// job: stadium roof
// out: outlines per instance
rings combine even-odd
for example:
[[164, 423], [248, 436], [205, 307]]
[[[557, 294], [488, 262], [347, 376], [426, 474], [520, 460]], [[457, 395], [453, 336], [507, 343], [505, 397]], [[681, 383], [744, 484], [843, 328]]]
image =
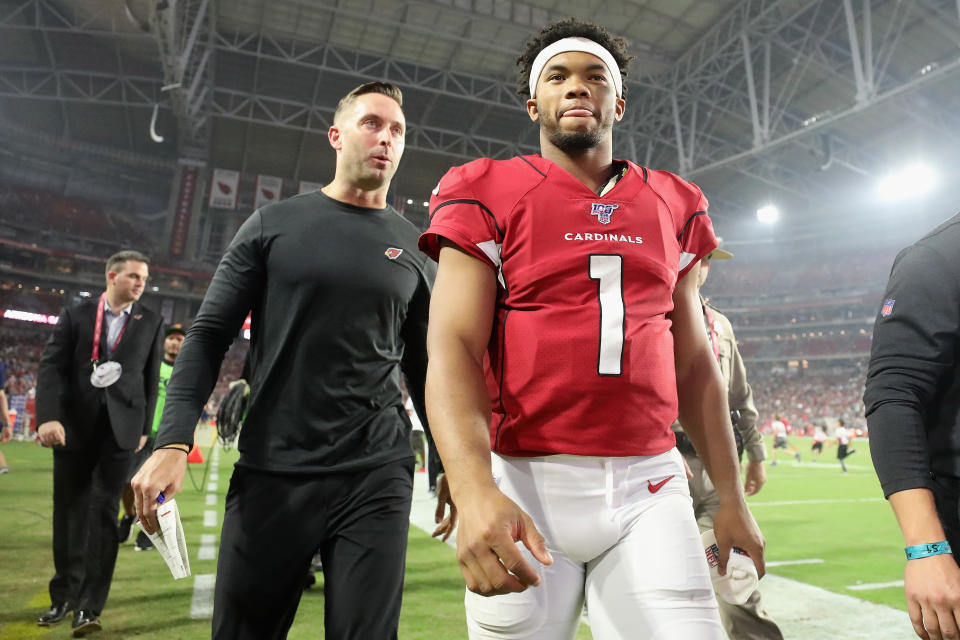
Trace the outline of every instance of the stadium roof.
[[[770, 199], [810, 215], [863, 205], [856, 192], [903, 159], [921, 154], [954, 168], [960, 132], [960, 7], [956, 0], [435, 0], [126, 0], [0, 0], [0, 153], [126, 166], [129, 179], [170, 171], [179, 157], [200, 160], [211, 166], [323, 182], [332, 175], [333, 156], [325, 137], [337, 99], [361, 81], [387, 78], [403, 88], [409, 128], [407, 150], [395, 184], [397, 193], [426, 196], [446, 167], [483, 155], [500, 158], [537, 151], [537, 129], [528, 121], [516, 92], [516, 57], [528, 35], [551, 20], [572, 15], [592, 20], [629, 39], [635, 59], [628, 80], [628, 114], [615, 131], [615, 155], [679, 173], [701, 184], [718, 219], [740, 218]], [[155, 105], [159, 105], [155, 129], [166, 140], [156, 144], [149, 135]]]

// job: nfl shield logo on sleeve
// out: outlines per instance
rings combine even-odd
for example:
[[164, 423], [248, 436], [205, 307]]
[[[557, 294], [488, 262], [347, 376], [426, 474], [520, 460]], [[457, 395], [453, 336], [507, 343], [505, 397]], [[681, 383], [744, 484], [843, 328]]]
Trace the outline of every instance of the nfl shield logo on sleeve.
[[895, 303], [895, 299], [887, 299], [884, 303], [881, 309], [881, 316], [886, 317], [891, 316]]
[[613, 212], [620, 206], [616, 204], [600, 203], [592, 203], [591, 208], [591, 215], [595, 215], [600, 223], [605, 225], [610, 223]]
[[403, 250], [398, 248], [389, 248], [383, 253], [388, 259], [393, 260], [397, 258], [402, 254]]

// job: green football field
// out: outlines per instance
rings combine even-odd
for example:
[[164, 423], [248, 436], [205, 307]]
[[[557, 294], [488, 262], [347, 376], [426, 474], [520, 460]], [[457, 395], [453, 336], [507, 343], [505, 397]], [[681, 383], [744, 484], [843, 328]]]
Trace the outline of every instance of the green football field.
[[[850, 590], [850, 586], [901, 581], [903, 566], [902, 541], [890, 508], [882, 498], [865, 442], [856, 442], [857, 453], [848, 460], [849, 474], [841, 475], [834, 448], [828, 449], [817, 464], [810, 461], [809, 440], [793, 440], [804, 456], [799, 466], [781, 451], [778, 466], [768, 466], [768, 485], [749, 501], [768, 542], [767, 561], [809, 561], [770, 568], [772, 573], [839, 593], [904, 609], [903, 587]], [[57, 627], [45, 629], [35, 626], [35, 619], [48, 607], [47, 583], [52, 574], [51, 539], [51, 452], [31, 443], [12, 442], [2, 446], [12, 473], [0, 477], [0, 622], [0, 639], [69, 638], [69, 619]], [[194, 594], [195, 577], [174, 581], [157, 552], [134, 552], [132, 539], [121, 546], [110, 598], [102, 618], [104, 629], [99, 638], [209, 638], [209, 618], [191, 618], [191, 608], [203, 615], [204, 594]], [[423, 531], [411, 526], [400, 638], [439, 640], [465, 638], [462, 582], [451, 547], [430, 539]], [[215, 504], [208, 504], [207, 492], [213, 487], [203, 485], [204, 465], [190, 465], [199, 492], [187, 477], [183, 493], [177, 496], [190, 550], [193, 576], [215, 574], [215, 560], [197, 559], [202, 534], [219, 536], [223, 501], [236, 451], [223, 451], [211, 472], [217, 475]], [[322, 584], [304, 593], [290, 639], [322, 638], [323, 603]], [[215, 523], [204, 524], [204, 511], [215, 511]], [[577, 638], [591, 638], [588, 628], [584, 625]]]

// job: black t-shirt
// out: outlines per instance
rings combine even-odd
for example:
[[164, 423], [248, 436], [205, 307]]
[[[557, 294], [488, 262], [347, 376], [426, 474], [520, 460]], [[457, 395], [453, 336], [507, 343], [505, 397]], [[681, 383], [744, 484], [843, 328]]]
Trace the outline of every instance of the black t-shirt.
[[249, 408], [239, 439], [240, 466], [278, 473], [323, 473], [360, 470], [412, 456], [408, 438], [410, 424], [401, 402], [400, 369], [406, 375], [411, 396], [424, 425], [423, 393], [426, 370], [426, 332], [430, 292], [436, 266], [417, 249], [418, 230], [392, 208], [370, 209], [335, 201], [318, 190], [255, 211], [241, 227], [221, 261], [176, 362], [156, 445], [192, 441], [197, 418], [216, 381], [223, 355], [239, 331], [248, 312], [252, 312], [250, 366], [252, 375]]
[[872, 457], [885, 495], [912, 488], [932, 488], [929, 472], [960, 478], [960, 218], [958, 214], [897, 256], [875, 325], [864, 400], [866, 406]]

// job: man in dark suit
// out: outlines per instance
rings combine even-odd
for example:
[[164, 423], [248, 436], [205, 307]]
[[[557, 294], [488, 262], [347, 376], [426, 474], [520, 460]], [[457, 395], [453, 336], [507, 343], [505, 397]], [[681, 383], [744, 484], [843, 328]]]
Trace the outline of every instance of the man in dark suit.
[[74, 610], [73, 634], [76, 638], [101, 629], [99, 617], [108, 595], [118, 549], [117, 515], [118, 503], [134, 452], [144, 445], [151, 428], [157, 394], [162, 340], [160, 316], [138, 303], [148, 279], [148, 258], [137, 251], [123, 251], [108, 258], [106, 269], [106, 290], [101, 296], [65, 308], [40, 360], [36, 400], [39, 440], [54, 451], [54, 516], [53, 551], [56, 574], [50, 582], [51, 609], [38, 620], [40, 626], [56, 625]]

